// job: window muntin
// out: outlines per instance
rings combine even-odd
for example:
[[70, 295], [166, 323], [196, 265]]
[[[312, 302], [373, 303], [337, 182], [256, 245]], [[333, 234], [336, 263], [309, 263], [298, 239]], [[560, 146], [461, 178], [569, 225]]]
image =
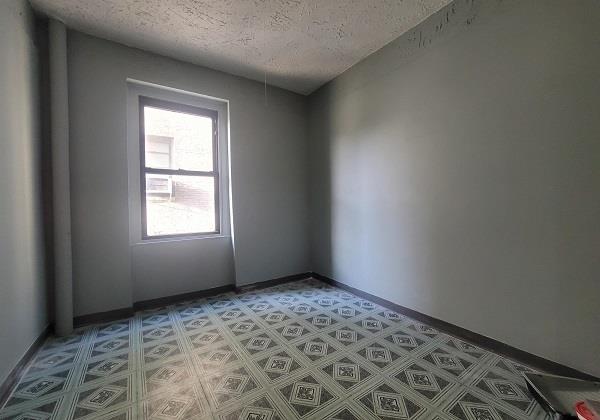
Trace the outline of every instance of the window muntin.
[[143, 239], [165, 238], [183, 236], [196, 236], [220, 233], [219, 178], [217, 153], [218, 137], [218, 115], [216, 111], [157, 99], [139, 96], [140, 120], [142, 231]]

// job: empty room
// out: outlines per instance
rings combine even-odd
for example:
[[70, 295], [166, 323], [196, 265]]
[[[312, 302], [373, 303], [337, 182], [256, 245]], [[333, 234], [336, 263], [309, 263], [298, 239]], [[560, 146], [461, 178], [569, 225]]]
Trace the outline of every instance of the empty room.
[[43, 420], [191, 419], [206, 420], [525, 420], [600, 419], [600, 2], [596, 0], [0, 0], [0, 419]]

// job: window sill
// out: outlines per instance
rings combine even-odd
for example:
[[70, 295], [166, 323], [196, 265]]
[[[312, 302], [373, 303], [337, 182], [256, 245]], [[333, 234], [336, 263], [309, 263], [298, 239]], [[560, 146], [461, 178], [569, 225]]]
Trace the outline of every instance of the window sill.
[[231, 235], [219, 234], [213, 234], [211, 235], [203, 235], [184, 237], [186, 236], [180, 237], [165, 238], [147, 239], [139, 240], [132, 244], [132, 246], [139, 246], [156, 244], [161, 243], [185, 242], [214, 239], [224, 239], [231, 238]]

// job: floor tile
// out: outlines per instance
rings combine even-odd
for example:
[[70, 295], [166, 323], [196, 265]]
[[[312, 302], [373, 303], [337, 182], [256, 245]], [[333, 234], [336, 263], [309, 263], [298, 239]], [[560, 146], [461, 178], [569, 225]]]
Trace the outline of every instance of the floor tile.
[[80, 328], [69, 337], [48, 339], [37, 353], [0, 411], [0, 418], [67, 420], [77, 419], [130, 420], [136, 419], [261, 420], [313, 419], [345, 420], [390, 419], [455, 420], [501, 420], [544, 419], [542, 409], [529, 395], [522, 378], [522, 373], [533, 369], [441, 332], [432, 327], [345, 291], [310, 278], [273, 287], [192, 300], [137, 313], [132, 318]]
[[317, 380], [316, 375], [310, 374], [292, 380], [277, 389], [296, 418], [305, 418], [309, 416], [316, 419], [316, 412], [320, 411], [325, 407], [340, 399], [332, 390], [330, 386]]
[[357, 401], [369, 412], [377, 418], [384, 419], [413, 419], [421, 416], [427, 411], [427, 407], [423, 406], [407, 395], [400, 389], [385, 382], [376, 384], [372, 389], [357, 397]]

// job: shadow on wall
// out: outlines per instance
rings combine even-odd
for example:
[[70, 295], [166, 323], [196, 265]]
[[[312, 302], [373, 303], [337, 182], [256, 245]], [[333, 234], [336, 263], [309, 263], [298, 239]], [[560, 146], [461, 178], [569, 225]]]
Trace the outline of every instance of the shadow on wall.
[[[396, 180], [390, 179], [384, 184], [372, 183], [372, 173], [382, 168], [371, 166], [369, 146], [375, 146], [369, 140], [380, 127], [376, 118], [366, 118], [371, 108], [382, 99], [376, 97], [368, 98], [369, 90], [363, 88], [371, 81], [392, 76], [409, 58], [425, 50], [441, 38], [446, 37], [470, 26], [483, 15], [487, 14], [503, 1], [485, 2], [478, 0], [462, 0], [451, 3], [411, 30], [314, 93], [309, 98], [310, 102], [311, 184], [312, 261], [314, 269], [330, 275], [341, 272], [348, 266], [339, 256], [347, 253], [342, 250], [337, 259], [332, 240], [336, 237], [338, 249], [348, 249], [353, 256], [351, 267], [368, 267], [370, 261], [379, 259], [380, 255], [370, 253], [371, 249], [364, 243], [357, 243], [356, 238], [365, 235], [372, 237], [376, 235], [372, 230], [372, 216], [368, 209], [381, 204], [393, 204], [371, 202], [364, 199], [372, 189], [397, 189]], [[346, 141], [358, 138], [360, 143], [351, 144], [349, 152]], [[384, 225], [379, 225], [384, 236], [390, 232]], [[351, 232], [344, 226], [346, 217], [351, 223]], [[363, 211], [353, 210], [358, 200]], [[414, 259], [423, 259], [423, 255], [413, 255]], [[412, 244], [405, 244], [409, 253]], [[338, 187], [345, 188], [340, 194]], [[385, 120], [380, 126], [385, 128]], [[414, 229], [413, 224], [406, 229]]]
[[53, 215], [53, 188], [50, 128], [50, 109], [49, 74], [48, 19], [37, 17], [36, 22], [36, 43], [38, 47], [40, 72], [39, 81], [40, 103], [41, 157], [41, 185], [42, 193], [44, 250], [45, 262], [46, 292], [49, 323], [53, 322], [55, 301], [54, 286], [54, 245], [53, 226], [54, 222]]
[[330, 108], [323, 97], [322, 91], [309, 96], [309, 137], [310, 191], [312, 192], [309, 196], [309, 216], [311, 224], [310, 241], [310, 256], [311, 268], [321, 274], [331, 276], [333, 271], [332, 244], [332, 211], [331, 198], [332, 194], [331, 183], [333, 166], [331, 160], [331, 144], [329, 140], [333, 138], [331, 115]]
[[[598, 325], [600, 313], [592, 301], [598, 287], [600, 234], [594, 227], [600, 207], [597, 184], [600, 125], [593, 111], [598, 107], [598, 78], [594, 77], [600, 70], [598, 55], [590, 53], [600, 35], [596, 22], [600, 9], [597, 2], [516, 2], [511, 0], [502, 2], [456, 1], [458, 21], [444, 26], [445, 38], [410, 49], [413, 32], [396, 40], [310, 96], [312, 262], [314, 271], [407, 307], [485, 335], [549, 359], [598, 375], [598, 356], [572, 343], [585, 342], [592, 348], [600, 346], [600, 336], [586, 333]], [[437, 34], [443, 10], [415, 29]], [[428, 51], [404, 60], [413, 51]]]

